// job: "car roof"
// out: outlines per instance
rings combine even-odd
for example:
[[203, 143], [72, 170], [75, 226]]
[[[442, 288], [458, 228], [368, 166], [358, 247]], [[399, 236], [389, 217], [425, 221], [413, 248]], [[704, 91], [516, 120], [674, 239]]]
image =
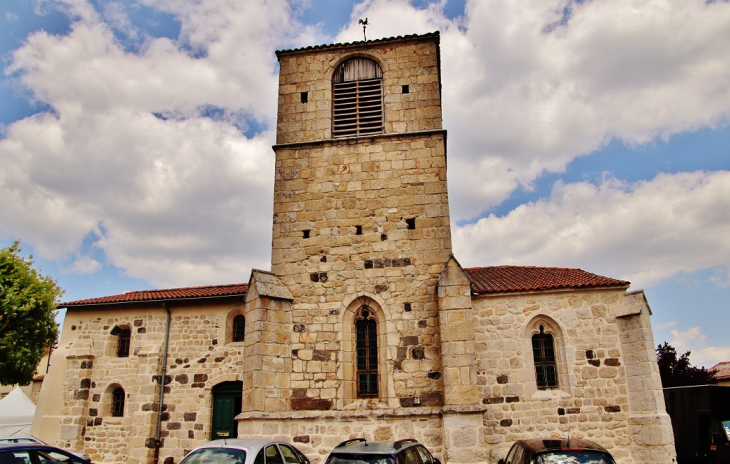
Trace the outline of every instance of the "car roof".
[[414, 439], [408, 439], [396, 441], [367, 441], [362, 438], [344, 441], [332, 450], [331, 454], [342, 453], [377, 454], [393, 454], [398, 452], [403, 449], [420, 444]]
[[59, 451], [67, 454], [74, 455], [71, 452], [52, 446], [40, 443], [17, 443], [12, 442], [8, 443], [0, 443], [0, 451], [13, 450], [13, 451], [34, 450], [40, 450], [52, 452], [57, 452]]
[[251, 453], [255, 454], [264, 447], [270, 444], [292, 445], [283, 441], [266, 439], [244, 438], [241, 439], [235, 438], [232, 439], [219, 439], [207, 442], [195, 448], [193, 451], [205, 448], [228, 448], [243, 449]]
[[609, 453], [606, 449], [592, 441], [586, 439], [574, 438], [561, 438], [557, 439], [547, 438], [537, 438], [535, 439], [519, 440], [518, 442], [525, 448], [533, 451], [534, 452], [541, 452], [553, 450], [563, 450], [568, 449], [583, 450], [587, 450], [605, 453]]

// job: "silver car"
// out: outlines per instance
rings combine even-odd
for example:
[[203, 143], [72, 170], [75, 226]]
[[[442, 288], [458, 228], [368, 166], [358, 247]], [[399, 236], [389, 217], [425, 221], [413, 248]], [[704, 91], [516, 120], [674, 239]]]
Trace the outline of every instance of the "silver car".
[[[0, 440], [0, 444], [38, 444], [47, 445], [46, 443], [34, 437], [2, 437]], [[90, 457], [88, 453], [76, 451], [68, 450], [68, 452], [84, 460], [89, 461]]]
[[285, 442], [263, 439], [217, 439], [197, 447], [184, 457], [180, 464], [310, 464], [309, 459], [294, 446]]

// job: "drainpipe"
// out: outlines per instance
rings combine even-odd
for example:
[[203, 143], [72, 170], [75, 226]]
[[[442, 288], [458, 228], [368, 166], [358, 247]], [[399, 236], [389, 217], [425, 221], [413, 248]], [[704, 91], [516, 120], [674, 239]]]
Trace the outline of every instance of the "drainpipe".
[[158, 413], [155, 443], [154, 460], [154, 464], [159, 464], [159, 452], [161, 444], [161, 425], [163, 409], [166, 378], [166, 368], [168, 352], [168, 348], [171, 314], [166, 302], [163, 302], [163, 306], [166, 311], [166, 325], [162, 364], [162, 371], [160, 381], [160, 392], [158, 406]]

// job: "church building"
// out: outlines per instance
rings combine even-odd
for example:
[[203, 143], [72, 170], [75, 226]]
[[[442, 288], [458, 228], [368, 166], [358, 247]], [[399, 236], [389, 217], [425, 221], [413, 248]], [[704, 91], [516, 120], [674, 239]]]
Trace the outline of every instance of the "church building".
[[671, 423], [665, 411], [650, 322], [651, 311], [642, 291], [628, 291], [630, 283], [576, 269], [516, 266], [462, 267], [452, 251], [447, 182], [446, 130], [442, 127], [439, 33], [277, 51], [280, 66], [271, 271], [253, 270], [247, 283], [134, 292], [61, 304], [67, 310], [62, 336], [41, 391], [32, 433], [52, 444], [88, 452], [96, 463], [178, 462], [193, 447], [212, 439], [241, 436], [277, 438], [292, 442], [316, 464], [321, 464], [334, 446], [346, 439], [391, 440], [416, 438], [445, 463], [497, 463], [516, 439], [582, 437], [606, 447], [620, 463], [672, 463], [675, 457]]

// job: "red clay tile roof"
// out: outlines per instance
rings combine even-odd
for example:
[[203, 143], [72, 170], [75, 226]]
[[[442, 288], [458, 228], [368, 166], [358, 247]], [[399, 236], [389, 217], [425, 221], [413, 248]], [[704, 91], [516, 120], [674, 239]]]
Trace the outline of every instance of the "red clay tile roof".
[[89, 305], [125, 303], [168, 300], [177, 300], [245, 295], [249, 284], [238, 283], [234, 284], [210, 286], [190, 287], [167, 289], [132, 291], [121, 294], [62, 303], [57, 307], [66, 308]]
[[492, 267], [470, 268], [464, 269], [472, 283], [472, 293], [477, 294], [488, 294], [563, 289], [609, 287], [628, 287], [630, 283], [626, 281], [609, 278], [590, 273], [579, 269], [524, 266], [496, 266]]
[[[493, 267], [466, 268], [465, 271], [472, 282], [472, 293], [477, 294], [488, 294], [575, 288], [618, 287], [629, 287], [629, 282], [596, 275], [579, 269], [518, 266], [497, 266]], [[245, 295], [248, 284], [235, 284], [167, 289], [133, 291], [122, 294], [61, 303], [58, 307], [65, 308], [93, 305], [204, 298]]]
[[716, 379], [721, 380], [730, 379], [730, 360], [725, 362], [721, 362], [709, 369], [710, 371], [714, 371], [716, 375]]

